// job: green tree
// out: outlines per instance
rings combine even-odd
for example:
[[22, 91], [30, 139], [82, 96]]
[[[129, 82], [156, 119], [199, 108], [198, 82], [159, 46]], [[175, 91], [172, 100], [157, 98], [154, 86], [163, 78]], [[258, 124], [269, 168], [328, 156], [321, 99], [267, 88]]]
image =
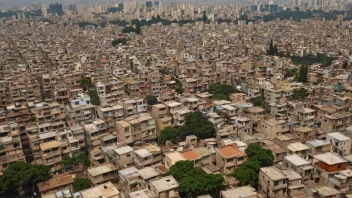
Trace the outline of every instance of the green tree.
[[129, 26], [125, 26], [122, 31], [122, 33], [127, 33], [136, 32], [136, 29], [133, 27]]
[[260, 165], [255, 161], [249, 159], [240, 166], [239, 168], [235, 169], [234, 174], [234, 175], [240, 182], [240, 184], [241, 186], [250, 185], [254, 187], [258, 186], [257, 185], [259, 169], [260, 169]]
[[262, 96], [258, 96], [254, 98], [250, 98], [249, 102], [250, 101], [254, 106], [263, 106], [264, 104], [264, 98]]
[[172, 142], [173, 143], [177, 143], [177, 141], [180, 136], [180, 132], [178, 128], [174, 128], [169, 126], [170, 127], [167, 127], [162, 130], [161, 129], [160, 135], [158, 140], [159, 144], [160, 144], [164, 145], [168, 140]]
[[205, 9], [202, 13], [203, 14], [202, 19], [204, 23], [206, 23], [208, 19], [206, 13]]
[[234, 172], [235, 177], [239, 180], [241, 185], [251, 185], [254, 187], [258, 186], [257, 185], [259, 170], [262, 167], [271, 166], [274, 160], [274, 157], [271, 150], [262, 147], [256, 144], [249, 144], [246, 150], [245, 151], [247, 155], [248, 158], [246, 162], [245, 162], [237, 169]]
[[299, 82], [306, 83], [308, 82], [308, 66], [304, 65], [302, 65], [299, 70], [297, 79]]
[[112, 41], [112, 45], [115, 46], [120, 44], [125, 45], [126, 45], [127, 41], [127, 39], [125, 38], [118, 38], [120, 39], [116, 39]]
[[80, 155], [71, 157], [69, 156], [65, 156], [62, 161], [62, 162], [65, 167], [69, 166], [67, 167], [73, 167], [73, 168], [79, 164], [83, 165], [86, 168], [90, 167], [90, 162], [89, 157], [83, 154]]
[[[31, 186], [36, 183], [39, 182], [46, 180], [48, 178], [48, 174], [47, 173], [48, 167], [47, 167], [43, 165], [33, 165], [29, 163], [21, 162], [15, 162], [11, 164], [10, 164], [3, 174], [0, 178], [0, 195], [4, 193], [15, 192], [17, 192], [20, 187], [22, 187], [22, 188]], [[13, 194], [15, 193], [10, 193]]]
[[303, 88], [300, 89], [296, 90], [295, 89], [291, 97], [293, 98], [291, 99], [298, 100], [303, 100], [310, 94], [306, 92], [308, 91], [307, 90]]
[[178, 161], [174, 165], [170, 167], [168, 174], [174, 177], [179, 183], [179, 188], [180, 196], [185, 198], [190, 197], [196, 197], [200, 195], [207, 194], [211, 194], [214, 198], [218, 196], [220, 191], [224, 188], [223, 184], [224, 180], [223, 176], [220, 174], [208, 174], [203, 170], [199, 168], [195, 168], [193, 162], [189, 161]]
[[157, 96], [153, 96], [151, 95], [146, 97], [147, 103], [149, 105], [154, 105], [158, 103]]
[[91, 78], [89, 78], [84, 75], [82, 75], [80, 79], [80, 87], [82, 88], [84, 92], [88, 90], [93, 86], [93, 84], [91, 80]]
[[171, 175], [178, 181], [188, 176], [188, 172], [190, 172], [194, 167], [194, 163], [190, 161], [186, 160], [184, 161], [179, 161], [177, 162], [169, 168], [168, 174]]
[[73, 182], [73, 186], [74, 192], [77, 192], [90, 188], [90, 180], [87, 178], [75, 178]]
[[35, 115], [31, 115], [30, 117], [30, 121], [33, 122], [35, 122], [37, 118], [36, 117]]
[[[184, 137], [190, 135], [194, 135], [198, 137], [199, 139], [203, 139], [210, 138], [215, 136], [215, 129], [213, 124], [200, 112], [194, 112], [187, 114], [185, 117], [185, 125], [184, 131], [181, 131], [182, 136]], [[183, 130], [183, 128], [179, 129]]]
[[274, 157], [271, 150], [264, 148], [263, 148], [257, 144], [249, 144], [249, 145], [245, 151], [247, 155], [247, 157], [251, 159], [252, 160], [257, 161], [261, 167], [263, 167], [272, 165], [273, 161], [274, 161]]
[[137, 34], [141, 34], [141, 25], [139, 20], [137, 18], [136, 25], [136, 32]]
[[213, 98], [223, 100], [228, 100], [231, 93], [236, 93], [237, 91], [233, 86], [225, 84], [211, 84], [209, 87], [209, 93], [213, 94]]

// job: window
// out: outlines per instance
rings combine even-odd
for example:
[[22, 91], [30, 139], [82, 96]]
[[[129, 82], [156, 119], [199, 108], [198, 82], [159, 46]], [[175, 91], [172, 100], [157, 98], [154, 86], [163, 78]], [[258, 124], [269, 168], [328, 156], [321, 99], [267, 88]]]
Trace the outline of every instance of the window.
[[129, 157], [132, 155], [130, 154], [125, 155], [128, 157]]
[[341, 164], [337, 164], [337, 168], [341, 168]]

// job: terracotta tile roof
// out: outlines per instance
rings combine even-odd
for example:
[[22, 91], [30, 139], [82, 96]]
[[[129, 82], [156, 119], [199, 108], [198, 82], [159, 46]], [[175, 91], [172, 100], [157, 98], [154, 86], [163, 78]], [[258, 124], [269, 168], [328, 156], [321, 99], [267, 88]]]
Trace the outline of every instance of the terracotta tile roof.
[[185, 157], [183, 158], [186, 158], [188, 160], [192, 160], [199, 159], [200, 157], [200, 156], [197, 152], [193, 151], [188, 151], [181, 154]]
[[66, 173], [67, 174], [56, 175], [52, 178], [43, 182], [37, 183], [37, 184], [39, 191], [40, 192], [41, 192], [52, 189], [57, 188], [63, 186], [72, 184], [73, 182], [72, 176], [70, 174]]
[[220, 149], [217, 150], [223, 155], [223, 156], [227, 158], [230, 157], [239, 156], [237, 157], [245, 156], [245, 153], [238, 149], [238, 148], [230, 146]]

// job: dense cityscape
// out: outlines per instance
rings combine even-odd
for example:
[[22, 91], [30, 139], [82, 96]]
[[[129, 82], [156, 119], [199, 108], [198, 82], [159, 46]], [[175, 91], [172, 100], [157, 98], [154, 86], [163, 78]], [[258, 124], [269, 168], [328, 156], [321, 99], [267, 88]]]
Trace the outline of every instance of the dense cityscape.
[[15, 1], [0, 1], [0, 198], [227, 198], [352, 198], [352, 0], [197, 1], [141, 1], [52, 1], [32, 2], [27, 0]]

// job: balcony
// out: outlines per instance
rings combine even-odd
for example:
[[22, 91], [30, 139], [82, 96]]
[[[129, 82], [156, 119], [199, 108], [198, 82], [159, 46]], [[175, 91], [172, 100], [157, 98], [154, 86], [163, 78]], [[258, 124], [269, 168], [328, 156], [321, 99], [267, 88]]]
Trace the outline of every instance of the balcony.
[[276, 190], [280, 189], [287, 188], [287, 184], [278, 184], [280, 185], [273, 186], [272, 190]]

